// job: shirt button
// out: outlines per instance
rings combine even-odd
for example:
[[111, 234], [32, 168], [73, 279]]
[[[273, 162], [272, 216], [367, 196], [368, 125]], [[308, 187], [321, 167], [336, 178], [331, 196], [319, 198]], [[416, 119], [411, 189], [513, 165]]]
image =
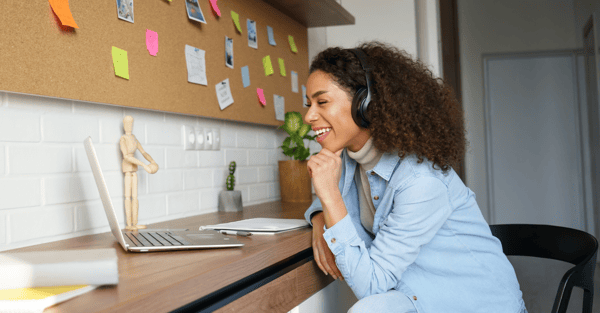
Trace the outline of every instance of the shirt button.
[[331, 243], [335, 243], [336, 241], [335, 237], [334, 239], [333, 237], [331, 240]]
[[378, 200], [379, 198], [380, 197], [376, 196], [375, 195], [374, 200]]
[[373, 171], [372, 170], [371, 175], [375, 176], [373, 175], [375, 175], [377, 174]]
[[414, 295], [413, 298], [416, 302], [417, 298], [416, 295], [415, 297]]

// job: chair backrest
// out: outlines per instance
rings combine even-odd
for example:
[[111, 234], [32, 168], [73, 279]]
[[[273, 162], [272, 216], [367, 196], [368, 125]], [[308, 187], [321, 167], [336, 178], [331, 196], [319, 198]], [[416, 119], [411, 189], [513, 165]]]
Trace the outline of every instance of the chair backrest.
[[559, 286], [552, 312], [566, 312], [573, 285], [584, 289], [584, 299], [583, 312], [591, 313], [593, 294], [593, 280], [598, 248], [598, 241], [594, 236], [582, 231], [570, 228], [548, 225], [524, 224], [500, 224], [498, 225], [490, 225], [490, 229], [493, 235], [501, 241], [504, 254], [509, 255], [539, 257], [567, 262], [576, 265], [565, 273]]

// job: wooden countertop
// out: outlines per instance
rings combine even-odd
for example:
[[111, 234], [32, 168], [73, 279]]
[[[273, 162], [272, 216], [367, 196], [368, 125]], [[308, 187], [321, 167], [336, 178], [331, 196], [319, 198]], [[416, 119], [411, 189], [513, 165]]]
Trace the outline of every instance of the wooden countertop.
[[[119, 284], [115, 286], [106, 286], [47, 309], [45, 312], [156, 312], [164, 312], [174, 310], [232, 284], [264, 269], [291, 258], [298, 253], [311, 248], [311, 228], [304, 229], [273, 235], [242, 237], [237, 238], [246, 245], [238, 248], [195, 250], [143, 253], [126, 253], [121, 247], [110, 232], [85, 236], [13, 250], [11, 251], [30, 251], [54, 249], [68, 250], [73, 249], [114, 248], [118, 254]], [[200, 226], [258, 217], [287, 218], [302, 218], [310, 203], [294, 204], [290, 203], [274, 202], [245, 207], [243, 212], [219, 212], [190, 217], [149, 225], [149, 228], [183, 228], [196, 229]]]

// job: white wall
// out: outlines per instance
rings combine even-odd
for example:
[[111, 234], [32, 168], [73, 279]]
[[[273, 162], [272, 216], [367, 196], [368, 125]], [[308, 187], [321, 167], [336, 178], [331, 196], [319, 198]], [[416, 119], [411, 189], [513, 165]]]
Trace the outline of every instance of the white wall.
[[[235, 190], [241, 190], [244, 205], [280, 200], [277, 161], [285, 157], [278, 149], [284, 132], [271, 127], [98, 104], [0, 92], [0, 251], [84, 235], [109, 231], [108, 225], [83, 147], [84, 138], [91, 136], [97, 149], [110, 192], [122, 225], [124, 220], [123, 199], [123, 175], [120, 168], [122, 157], [118, 144], [123, 131], [122, 119], [126, 114], [134, 117], [134, 133], [144, 148], [159, 163], [160, 169], [154, 176], [139, 168], [139, 224], [146, 224], [217, 211], [218, 192], [225, 189], [225, 179], [228, 174], [227, 165], [234, 159], [237, 164]], [[221, 149], [217, 151], [184, 151], [180, 130], [183, 124], [202, 127], [219, 127], [221, 131]], [[143, 161], [139, 152], [135, 155]]]
[[503, 1], [485, 0], [476, 1], [458, 0], [458, 10], [462, 95], [466, 124], [468, 145], [465, 162], [466, 179], [469, 187], [476, 195], [477, 202], [486, 218], [489, 222], [485, 146], [483, 72], [482, 53], [499, 53], [574, 49], [582, 46], [577, 44], [574, 20], [574, 7], [573, 0], [507, 0]]

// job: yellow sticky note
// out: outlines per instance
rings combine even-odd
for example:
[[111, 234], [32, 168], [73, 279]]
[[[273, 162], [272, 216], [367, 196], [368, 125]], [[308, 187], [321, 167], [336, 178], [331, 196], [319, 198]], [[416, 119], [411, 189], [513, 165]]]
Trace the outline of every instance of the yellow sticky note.
[[281, 76], [286, 76], [286, 71], [284, 63], [284, 60], [282, 58], [278, 58], [280, 71]]
[[128, 64], [127, 51], [118, 48], [113, 46], [112, 49], [112, 54], [113, 64], [115, 72], [115, 75], [129, 80]]
[[273, 74], [274, 72], [271, 61], [269, 54], [263, 58], [263, 66], [265, 71], [265, 75], [268, 76]]
[[291, 49], [292, 52], [297, 53], [297, 49], [293, 36], [289, 35], [288, 34], [288, 38]]
[[68, 26], [75, 28], [79, 28], [75, 21], [70, 10], [69, 4], [69, 0], [48, 0], [54, 12], [58, 17], [63, 25]]
[[239, 19], [239, 14], [233, 11], [231, 11], [231, 16], [237, 29], [239, 33], [242, 33], [242, 31]]

